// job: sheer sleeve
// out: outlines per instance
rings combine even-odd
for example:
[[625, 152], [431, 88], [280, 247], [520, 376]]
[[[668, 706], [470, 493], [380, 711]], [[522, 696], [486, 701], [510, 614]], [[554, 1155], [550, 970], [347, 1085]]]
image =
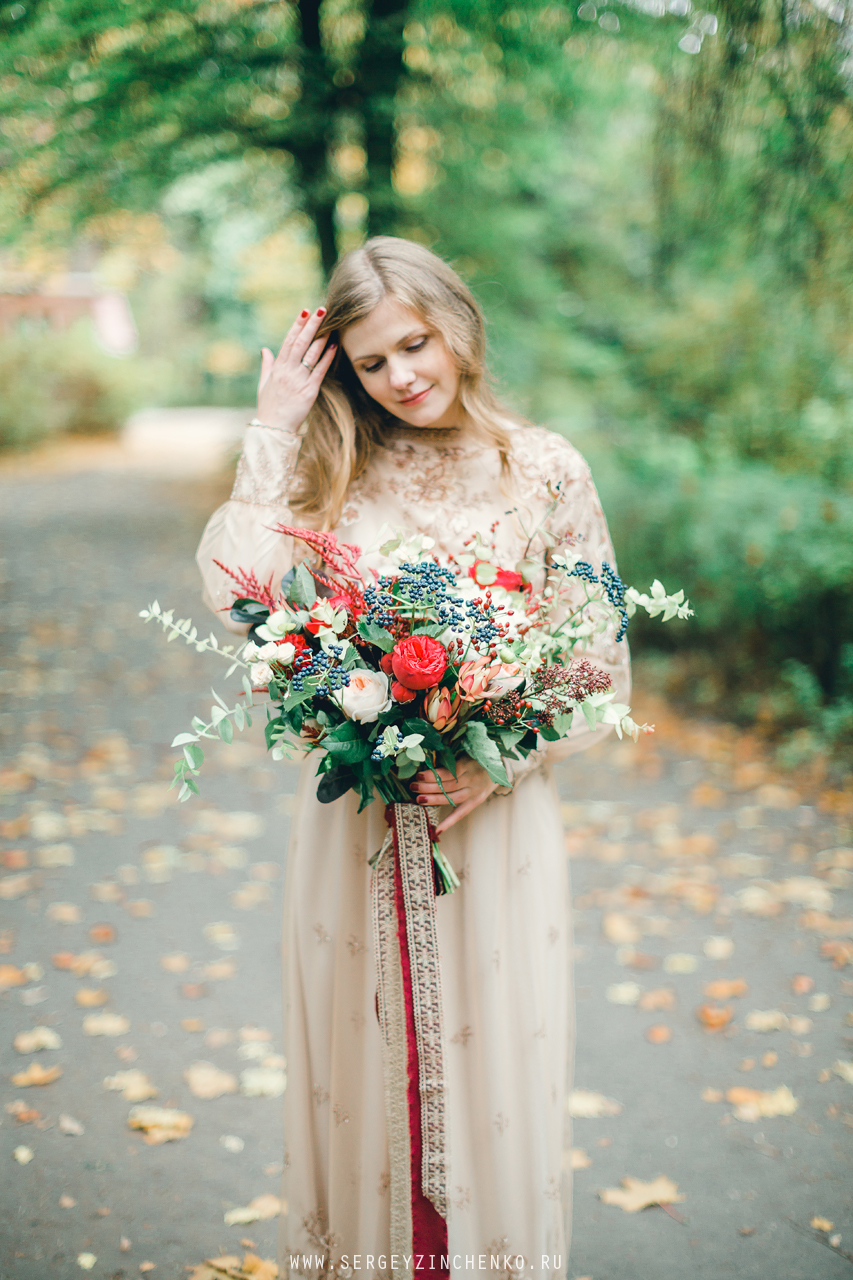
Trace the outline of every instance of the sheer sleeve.
[[212, 514], [203, 532], [196, 557], [204, 584], [204, 600], [230, 631], [245, 632], [246, 626], [231, 622], [228, 612], [233, 596], [231, 579], [214, 561], [235, 569], [252, 570], [263, 584], [272, 577], [274, 585], [290, 567], [293, 559], [293, 540], [274, 531], [276, 524], [290, 522], [289, 497], [292, 489], [302, 436], [266, 426], [248, 426], [246, 432], [231, 497]]
[[[558, 473], [551, 480], [561, 479], [565, 500], [550, 523], [553, 533], [567, 540], [568, 549], [578, 554], [591, 565], [598, 576], [605, 561], [615, 570], [615, 557], [607, 525], [589, 468], [578, 452], [561, 439], [557, 446], [563, 455]], [[599, 742], [611, 732], [612, 726], [602, 725], [590, 731], [582, 714], [577, 713], [569, 734], [558, 742], [545, 744], [522, 761], [505, 761], [513, 784], [544, 762], [556, 763]], [[626, 640], [617, 641], [614, 628], [609, 625], [606, 630], [593, 638], [584, 651], [577, 647], [575, 656], [584, 656], [610, 674], [615, 691], [615, 702], [628, 702], [631, 688], [629, 651]], [[573, 579], [579, 604], [585, 595], [581, 582]]]

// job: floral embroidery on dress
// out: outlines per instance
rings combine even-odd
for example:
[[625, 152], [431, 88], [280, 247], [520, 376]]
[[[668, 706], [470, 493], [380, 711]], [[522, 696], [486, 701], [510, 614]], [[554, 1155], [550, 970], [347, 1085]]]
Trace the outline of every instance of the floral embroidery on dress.
[[467, 1047], [468, 1040], [474, 1035], [473, 1030], [469, 1024], [465, 1024], [461, 1029], [452, 1036], [451, 1042], [455, 1044], [460, 1044], [464, 1047]]

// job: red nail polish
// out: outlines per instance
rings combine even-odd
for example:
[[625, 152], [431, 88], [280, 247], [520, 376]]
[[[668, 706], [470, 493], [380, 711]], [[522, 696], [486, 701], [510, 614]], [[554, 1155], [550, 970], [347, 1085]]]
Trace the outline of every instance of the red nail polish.
[[306, 319], [304, 318], [308, 318], [309, 314], [310, 314], [308, 310], [303, 309], [301, 313], [301, 318]]
[[317, 311], [317, 316], [322, 316], [326, 314], [326, 309], [322, 307], [320, 307]]

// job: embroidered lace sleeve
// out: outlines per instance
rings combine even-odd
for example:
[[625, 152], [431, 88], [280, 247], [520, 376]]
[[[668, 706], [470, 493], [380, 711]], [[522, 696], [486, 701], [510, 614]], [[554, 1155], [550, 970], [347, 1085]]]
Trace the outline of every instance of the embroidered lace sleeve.
[[227, 629], [243, 633], [245, 626], [231, 622], [227, 613], [233, 598], [231, 579], [214, 561], [235, 569], [253, 570], [261, 582], [273, 579], [274, 585], [290, 567], [293, 553], [292, 540], [274, 532], [275, 525], [290, 521], [288, 498], [292, 488], [302, 436], [263, 426], [249, 426], [246, 431], [231, 498], [212, 514], [202, 535], [196, 558], [203, 578], [205, 604], [219, 614]]
[[[568, 446], [579, 465], [571, 465], [564, 482], [567, 500], [560, 509], [556, 532], [569, 535], [569, 547], [591, 565], [596, 575], [600, 575], [603, 562], [616, 569], [615, 554], [606, 521], [589, 468], [576, 452]], [[610, 674], [615, 691], [615, 701], [625, 703], [629, 701], [631, 685], [629, 652], [626, 640], [617, 641], [614, 627], [610, 624], [605, 631], [596, 635], [584, 650], [578, 645], [576, 651], [577, 656], [585, 656], [594, 664]], [[567, 738], [548, 747], [548, 761], [554, 763], [595, 744], [612, 731], [610, 726], [601, 726], [590, 732], [583, 716], [577, 713]], [[584, 590], [581, 582], [576, 580], [576, 597], [579, 602], [583, 600]]]

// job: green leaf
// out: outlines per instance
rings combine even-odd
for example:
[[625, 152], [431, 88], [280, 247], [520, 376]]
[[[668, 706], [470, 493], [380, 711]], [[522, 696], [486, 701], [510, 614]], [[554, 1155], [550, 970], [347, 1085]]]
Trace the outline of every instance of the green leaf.
[[230, 720], [226, 717], [221, 720], [217, 727], [220, 738], [229, 745], [233, 740], [233, 726]]
[[418, 718], [413, 718], [403, 721], [402, 728], [404, 735], [415, 734], [421, 735], [425, 747], [435, 750], [440, 750], [444, 745], [444, 740], [441, 735], [432, 724], [425, 720]]
[[289, 594], [289, 598], [292, 603], [303, 605], [310, 608], [314, 603], [317, 596], [314, 578], [304, 563], [300, 563], [296, 570]]
[[439, 638], [447, 629], [447, 625], [442, 623], [427, 623], [416, 626], [412, 633], [414, 635], [427, 636], [435, 638]]
[[244, 729], [245, 723], [245, 716], [242, 706], [236, 705], [234, 713], [234, 719], [240, 732]]
[[315, 691], [313, 687], [311, 688], [305, 688], [301, 691], [295, 691], [290, 693], [283, 702], [282, 706], [284, 711], [290, 711], [311, 699]]
[[420, 765], [416, 760], [411, 759], [406, 756], [398, 759], [396, 763], [395, 770], [398, 778], [402, 779], [406, 779], [410, 778], [419, 771]]
[[597, 726], [596, 708], [585, 700], [580, 705], [589, 728], [594, 731]]
[[466, 727], [463, 742], [469, 755], [485, 769], [491, 780], [500, 785], [509, 785], [508, 778], [497, 745], [489, 735], [485, 725], [479, 721], [469, 721]]
[[189, 733], [182, 733], [175, 737], [171, 744], [172, 747], [181, 746], [187, 743], [196, 741], [196, 735]]
[[323, 741], [323, 745], [336, 760], [349, 764], [356, 763], [369, 757], [372, 751], [372, 744], [364, 740], [336, 741], [327, 736]]
[[363, 620], [359, 620], [357, 627], [359, 634], [366, 640], [386, 652], [392, 651], [396, 642], [393, 636], [383, 627], [378, 624]]
[[192, 743], [184, 746], [184, 755], [189, 766], [196, 769], [200, 768], [204, 760], [204, 753], [200, 746], [196, 743]]

